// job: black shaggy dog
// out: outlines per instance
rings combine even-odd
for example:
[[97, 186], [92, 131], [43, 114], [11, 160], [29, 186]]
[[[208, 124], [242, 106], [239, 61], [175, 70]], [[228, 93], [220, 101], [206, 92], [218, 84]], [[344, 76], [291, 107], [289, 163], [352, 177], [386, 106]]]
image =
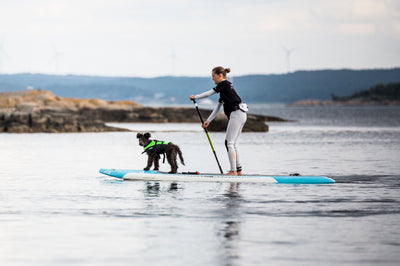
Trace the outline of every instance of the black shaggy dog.
[[165, 155], [167, 156], [167, 160], [171, 167], [171, 171], [168, 173], [177, 173], [177, 167], [178, 169], [177, 160], [177, 155], [179, 155], [180, 161], [184, 166], [184, 160], [182, 156], [182, 152], [178, 146], [170, 142], [166, 142], [155, 140], [150, 140], [151, 134], [149, 133], [143, 133], [145, 134], [137, 133], [137, 137], [139, 140], [139, 145], [144, 147], [144, 152], [142, 153], [147, 153], [148, 157], [147, 165], [143, 170], [149, 170], [154, 161], [154, 170], [159, 170], [159, 163], [160, 155], [163, 154], [164, 156], [163, 162], [165, 162]]

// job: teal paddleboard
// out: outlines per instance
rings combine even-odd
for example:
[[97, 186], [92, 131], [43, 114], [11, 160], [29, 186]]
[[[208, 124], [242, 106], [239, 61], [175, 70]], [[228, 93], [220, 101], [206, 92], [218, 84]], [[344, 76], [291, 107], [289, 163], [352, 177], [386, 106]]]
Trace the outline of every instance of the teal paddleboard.
[[162, 172], [154, 171], [119, 169], [100, 169], [99, 172], [106, 175], [125, 180], [159, 181], [184, 182], [229, 182], [252, 183], [269, 183], [292, 184], [325, 184], [336, 183], [333, 179], [323, 176], [303, 176], [299, 175], [287, 176], [261, 175], [252, 175], [230, 176], [218, 174], [204, 174], [197, 172], [185, 172], [173, 174]]

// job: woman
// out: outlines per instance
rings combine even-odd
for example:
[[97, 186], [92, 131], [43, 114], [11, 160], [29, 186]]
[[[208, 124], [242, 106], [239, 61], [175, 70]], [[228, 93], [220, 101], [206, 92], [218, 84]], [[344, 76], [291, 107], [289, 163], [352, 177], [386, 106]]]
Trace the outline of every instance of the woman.
[[237, 142], [247, 118], [246, 111], [247, 113], [247, 105], [241, 101], [241, 99], [236, 92], [231, 82], [227, 80], [226, 74], [230, 72], [230, 68], [224, 68], [219, 66], [212, 69], [212, 78], [217, 87], [214, 88], [201, 94], [189, 96], [191, 100], [204, 98], [219, 93], [220, 97], [218, 102], [214, 109], [206, 121], [202, 125], [203, 128], [207, 128], [212, 120], [216, 117], [222, 106], [224, 107], [224, 112], [228, 118], [229, 121], [227, 126], [225, 144], [227, 149], [230, 165], [230, 170], [227, 175], [242, 175], [242, 169], [239, 158], [239, 154]]

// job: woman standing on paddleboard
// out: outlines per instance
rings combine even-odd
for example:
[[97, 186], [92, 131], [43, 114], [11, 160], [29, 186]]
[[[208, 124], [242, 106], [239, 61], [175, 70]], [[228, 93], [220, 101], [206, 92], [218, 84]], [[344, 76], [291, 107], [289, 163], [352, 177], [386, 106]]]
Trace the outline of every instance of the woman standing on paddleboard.
[[203, 128], [207, 128], [212, 120], [216, 117], [222, 106], [223, 106], [225, 115], [226, 115], [229, 121], [227, 126], [226, 133], [225, 144], [227, 149], [230, 165], [230, 170], [227, 175], [242, 175], [242, 169], [239, 158], [238, 141], [240, 135], [247, 118], [246, 112], [248, 111], [247, 106], [241, 99], [238, 95], [230, 81], [228, 81], [226, 75], [230, 72], [230, 68], [224, 68], [219, 66], [212, 69], [212, 78], [217, 87], [200, 94], [190, 96], [190, 100], [205, 98], [218, 93], [220, 94], [219, 101], [210, 115], [202, 125]]

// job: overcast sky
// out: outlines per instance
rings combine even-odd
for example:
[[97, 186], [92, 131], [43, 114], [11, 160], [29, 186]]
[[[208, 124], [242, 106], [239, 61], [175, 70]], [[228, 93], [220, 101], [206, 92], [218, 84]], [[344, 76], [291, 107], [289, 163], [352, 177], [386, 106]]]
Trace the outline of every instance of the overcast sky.
[[16, 73], [20, 72], [117, 76], [139, 76], [148, 77], [169, 75], [208, 76], [214, 66], [232, 67], [232, 75], [284, 73], [299, 70], [334, 69], [348, 68], [355, 69], [388, 68], [400, 66], [400, 0], [230, 0], [171, 0], [147, 1], [120, 0], [0, 0], [0, 73]]

